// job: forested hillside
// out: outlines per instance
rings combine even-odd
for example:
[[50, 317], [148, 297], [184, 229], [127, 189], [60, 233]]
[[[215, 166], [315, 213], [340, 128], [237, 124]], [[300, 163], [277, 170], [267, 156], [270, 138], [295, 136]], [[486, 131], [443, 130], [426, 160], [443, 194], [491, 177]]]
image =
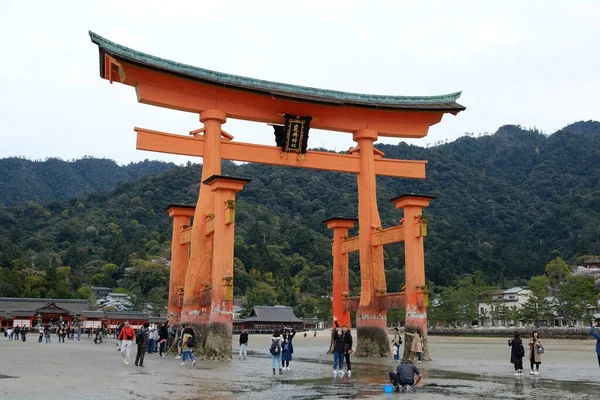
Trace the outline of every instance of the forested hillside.
[[[600, 122], [575, 123], [549, 136], [515, 126], [504, 126], [492, 135], [467, 135], [453, 142], [425, 148], [403, 144], [378, 146], [388, 158], [428, 159], [427, 179], [422, 181], [385, 178], [378, 178], [379, 207], [384, 226], [394, 225], [403, 215], [387, 201], [401, 193], [412, 192], [437, 196], [425, 213], [430, 221], [426, 247], [427, 278], [438, 286], [452, 285], [462, 275], [479, 271], [487, 283], [498, 286], [525, 283], [530, 276], [542, 274], [549, 261], [560, 255], [571, 264], [578, 255], [600, 253]], [[29, 199], [19, 204], [0, 206], [0, 296], [73, 296], [84, 283], [119, 286], [145, 300], [157, 303], [164, 301], [168, 269], [163, 263], [149, 261], [169, 256], [171, 228], [170, 221], [163, 209], [167, 204], [196, 204], [201, 165], [170, 167], [166, 171], [121, 184], [111, 192], [96, 192], [78, 199], [43, 201], [19, 186], [12, 186], [8, 195], [2, 190], [3, 199]], [[321, 222], [331, 216], [354, 217], [357, 207], [356, 176], [346, 174], [249, 164], [237, 165], [227, 162], [222, 173], [253, 179], [240, 194], [237, 211], [235, 295], [245, 295], [250, 304], [291, 304], [300, 315], [310, 316], [327, 311], [331, 285], [330, 233]], [[387, 246], [385, 255], [389, 291], [398, 291], [403, 285], [403, 249], [401, 244]], [[351, 286], [355, 293], [359, 290], [357, 258], [352, 256]], [[111, 185], [99, 179], [97, 185], [107, 188]], [[98, 171], [98, 177], [113, 173]], [[79, 296], [86, 297], [87, 291], [80, 290]]]
[[174, 164], [157, 161], [146, 161], [120, 166], [112, 160], [91, 158], [87, 157], [71, 162], [64, 161], [56, 158], [51, 158], [44, 161], [34, 161], [21, 158], [12, 157], [0, 159], [0, 204], [13, 204], [31, 201], [44, 201], [66, 199], [77, 197], [82, 197], [94, 191], [104, 192], [116, 188], [119, 183], [136, 179], [142, 176], [160, 173], [174, 166]]

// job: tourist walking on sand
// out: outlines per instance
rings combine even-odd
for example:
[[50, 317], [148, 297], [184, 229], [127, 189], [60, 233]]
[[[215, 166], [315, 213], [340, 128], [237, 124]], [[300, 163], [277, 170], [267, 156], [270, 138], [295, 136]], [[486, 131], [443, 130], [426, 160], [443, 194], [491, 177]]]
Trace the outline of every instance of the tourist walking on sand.
[[26, 327], [24, 326], [21, 331], [21, 336], [22, 342], [26, 342], [26, 338], [27, 332], [28, 332]]
[[240, 335], [239, 342], [239, 354], [238, 359], [242, 359], [242, 356], [245, 361], [247, 355], [248, 335], [248, 334], [245, 328], [242, 328], [242, 331]]
[[44, 334], [44, 328], [42, 326], [38, 326], [38, 331], [39, 335], [38, 339], [38, 343], [42, 343]]
[[49, 327], [45, 327], [44, 329], [45, 343], [47, 344], [51, 343], [51, 332]]
[[283, 340], [282, 345], [282, 362], [283, 370], [290, 370], [289, 364], [292, 360], [293, 348], [293, 344], [292, 340], [296, 334], [295, 330], [290, 327], [285, 327], [282, 336]]
[[[343, 340], [345, 345], [344, 348], [344, 356], [346, 363], [347, 368], [348, 376], [351, 376], [352, 372], [351, 362], [350, 357], [353, 352], [353, 341], [350, 329], [345, 325], [341, 327]], [[336, 328], [339, 328], [339, 324], [337, 318], [338, 317], [334, 317], [334, 321]], [[343, 370], [342, 373], [343, 376]]]
[[158, 332], [159, 348], [159, 354], [160, 358], [162, 358], [164, 353], [167, 351], [167, 343], [169, 334], [168, 331], [168, 321], [165, 323], [160, 325]]
[[144, 367], [143, 363], [149, 339], [149, 324], [147, 321], [142, 327], [136, 334], [136, 339], [137, 349], [135, 361], [135, 366]]
[[183, 330], [182, 347], [182, 361], [180, 365], [185, 365], [186, 360], [192, 360], [192, 366], [196, 366], [196, 361], [193, 355], [193, 349], [195, 345], [195, 336], [194, 332], [192, 328], [188, 327]]
[[13, 335], [15, 340], [18, 341], [20, 337], [19, 335], [20, 333], [20, 328], [18, 324], [14, 329]]
[[76, 332], [77, 336], [77, 340], [78, 342], [81, 341], [82, 333], [82, 328], [78, 325], [77, 324]]
[[12, 340], [13, 330], [11, 328], [7, 328], [6, 331], [6, 341], [8, 341]]
[[273, 375], [277, 374], [276, 373], [276, 368], [278, 368], [280, 375], [282, 372], [282, 356], [281, 352], [282, 348], [281, 348], [283, 340], [280, 334], [280, 332], [278, 328], [269, 339], [269, 350], [272, 356], [272, 365]]
[[511, 347], [511, 356], [510, 361], [514, 366], [516, 376], [523, 376], [523, 365], [522, 360], [525, 354], [525, 352], [519, 332], [515, 330], [513, 339], [509, 340], [507, 345]]
[[539, 332], [535, 330], [532, 332], [532, 336], [529, 342], [529, 358], [531, 370], [530, 371], [530, 375], [539, 375], [539, 367], [541, 363], [541, 355], [544, 350], [541, 342], [539, 339]]
[[401, 336], [397, 327], [395, 328], [394, 329], [394, 336], [392, 340], [392, 343], [394, 347], [394, 360], [399, 361], [400, 359], [400, 346], [402, 342]]
[[121, 341], [121, 353], [123, 357], [125, 365], [128, 365], [130, 360], [132, 342], [135, 336], [135, 333], [133, 329], [129, 324], [129, 322], [125, 322], [122, 330], [121, 330], [117, 339]]
[[599, 367], [600, 365], [600, 334], [598, 334], [595, 330], [593, 323], [590, 326], [590, 334], [596, 339], [597, 339], [596, 347], [596, 351], [598, 359]]
[[411, 346], [411, 352], [416, 354], [418, 364], [422, 361], [422, 338], [419, 332], [417, 330], [415, 333], [405, 332], [405, 335], [409, 335], [413, 338]]

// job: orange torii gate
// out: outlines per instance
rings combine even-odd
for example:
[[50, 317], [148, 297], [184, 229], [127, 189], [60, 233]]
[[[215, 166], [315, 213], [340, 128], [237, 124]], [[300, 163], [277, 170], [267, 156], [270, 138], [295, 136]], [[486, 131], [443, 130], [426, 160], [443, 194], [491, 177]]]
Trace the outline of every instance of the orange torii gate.
[[[230, 75], [181, 64], [130, 49], [90, 32], [92, 42], [98, 45], [100, 53], [100, 74], [102, 78], [135, 87], [138, 102], [198, 114], [203, 127], [187, 136], [137, 128], [137, 149], [183, 155], [204, 157], [199, 198], [195, 207], [169, 206], [168, 213], [174, 218], [169, 301], [169, 318], [174, 321], [203, 325], [216, 323], [217, 328], [207, 333], [223, 336], [221, 343], [208, 350], [221, 357], [230, 358], [233, 291], [233, 244], [235, 195], [249, 180], [221, 175], [221, 160], [230, 160], [353, 173], [357, 174], [359, 237], [341, 243], [342, 248], [356, 247], [359, 252], [361, 276], [361, 294], [357, 307], [358, 341], [362, 340], [360, 327], [385, 328], [387, 312], [380, 300], [387, 292], [383, 259], [383, 245], [387, 237], [381, 227], [376, 198], [376, 176], [385, 176], [424, 179], [426, 161], [385, 159], [383, 154], [372, 146], [379, 136], [410, 138], [425, 137], [430, 126], [439, 122], [445, 113], [457, 114], [465, 108], [456, 102], [461, 93], [425, 97], [366, 95], [297, 86]], [[233, 136], [223, 130], [222, 125], [230, 118], [282, 125], [284, 115], [313, 116], [312, 128], [352, 133], [357, 146], [347, 154], [308, 150], [305, 157], [282, 152], [280, 147], [234, 142]], [[407, 277], [406, 308], [414, 302], [418, 308], [411, 308], [414, 317], [406, 320], [420, 326], [426, 321], [425, 306], [418, 307], [418, 292], [407, 283], [424, 284], [424, 270], [422, 240], [412, 240], [413, 221], [425, 205], [415, 201], [413, 197], [396, 202], [404, 211], [404, 240], [412, 259], [406, 261]], [[334, 247], [340, 245], [334, 234]], [[340, 304], [337, 300], [332, 304], [337, 308]]]

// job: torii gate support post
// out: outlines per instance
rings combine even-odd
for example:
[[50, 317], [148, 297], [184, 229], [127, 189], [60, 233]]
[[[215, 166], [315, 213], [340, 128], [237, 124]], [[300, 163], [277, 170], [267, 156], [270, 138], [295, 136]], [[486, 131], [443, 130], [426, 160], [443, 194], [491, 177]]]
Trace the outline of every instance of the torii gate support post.
[[209, 230], [213, 228], [213, 252], [211, 276], [209, 325], [205, 327], [205, 333], [202, 341], [204, 345], [200, 350], [205, 357], [231, 358], [233, 318], [233, 284], [234, 238], [236, 195], [250, 180], [241, 178], [214, 175], [203, 182], [214, 194], [214, 221]]
[[[328, 229], [333, 229], [332, 249], [333, 261], [333, 279], [332, 310], [333, 316], [337, 318], [340, 326], [344, 326], [351, 327], [351, 321], [350, 312], [344, 310], [343, 299], [349, 295], [349, 258], [348, 253], [342, 253], [342, 241], [347, 238], [349, 229], [353, 227], [357, 221], [356, 219], [338, 218], [331, 218], [324, 221]], [[336, 325], [332, 320], [332, 326]]]
[[171, 324], [179, 323], [182, 309], [182, 302], [188, 262], [189, 247], [189, 243], [181, 244], [181, 234], [183, 228], [191, 225], [191, 219], [194, 215], [194, 208], [182, 206], [169, 206], [166, 210], [169, 216], [173, 218], [171, 257], [168, 306], [168, 319]]
[[385, 356], [389, 355], [389, 342], [386, 330], [387, 326], [387, 310], [380, 310], [377, 301], [377, 294], [383, 294], [387, 292], [383, 254], [383, 246], [373, 246], [373, 231], [382, 228], [377, 206], [376, 189], [375, 158], [373, 143], [378, 139], [378, 132], [372, 129], [362, 129], [355, 132], [353, 136], [359, 147], [360, 171], [357, 176], [358, 186], [359, 254], [361, 277], [361, 289], [359, 305], [356, 316], [358, 344], [356, 352], [358, 356], [373, 356], [378, 355]]
[[[422, 209], [429, 206], [434, 197], [414, 194], [405, 194], [391, 200], [397, 207], [404, 209], [405, 249], [405, 279], [406, 313], [405, 327], [409, 330], [419, 330], [423, 339], [423, 355], [426, 360], [430, 359], [427, 344], [427, 311], [429, 294], [426, 287], [423, 238], [427, 236], [427, 223], [422, 214]], [[409, 355], [406, 350], [410, 350], [410, 337], [405, 346], [405, 355]]]
[[[210, 191], [205, 184], [201, 184], [194, 216], [194, 223], [192, 229], [191, 249], [186, 276], [184, 296], [181, 318], [181, 322], [204, 323], [209, 321], [210, 306], [201, 301], [202, 291], [209, 287], [211, 279], [213, 248], [213, 236], [206, 234], [207, 221], [214, 213], [214, 192]], [[206, 150], [204, 155], [201, 180], [202, 183], [214, 175], [221, 175], [221, 127], [226, 121], [226, 114], [219, 110], [205, 110], [200, 115], [200, 120], [204, 125], [204, 145]]]

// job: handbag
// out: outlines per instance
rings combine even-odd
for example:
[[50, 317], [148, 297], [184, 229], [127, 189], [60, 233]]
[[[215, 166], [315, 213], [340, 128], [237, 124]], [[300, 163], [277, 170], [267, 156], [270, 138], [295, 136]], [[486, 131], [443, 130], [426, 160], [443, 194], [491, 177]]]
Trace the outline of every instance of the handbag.
[[537, 353], [540, 354], [544, 354], [544, 348], [543, 346], [539, 346], [538, 348], [537, 346]]

